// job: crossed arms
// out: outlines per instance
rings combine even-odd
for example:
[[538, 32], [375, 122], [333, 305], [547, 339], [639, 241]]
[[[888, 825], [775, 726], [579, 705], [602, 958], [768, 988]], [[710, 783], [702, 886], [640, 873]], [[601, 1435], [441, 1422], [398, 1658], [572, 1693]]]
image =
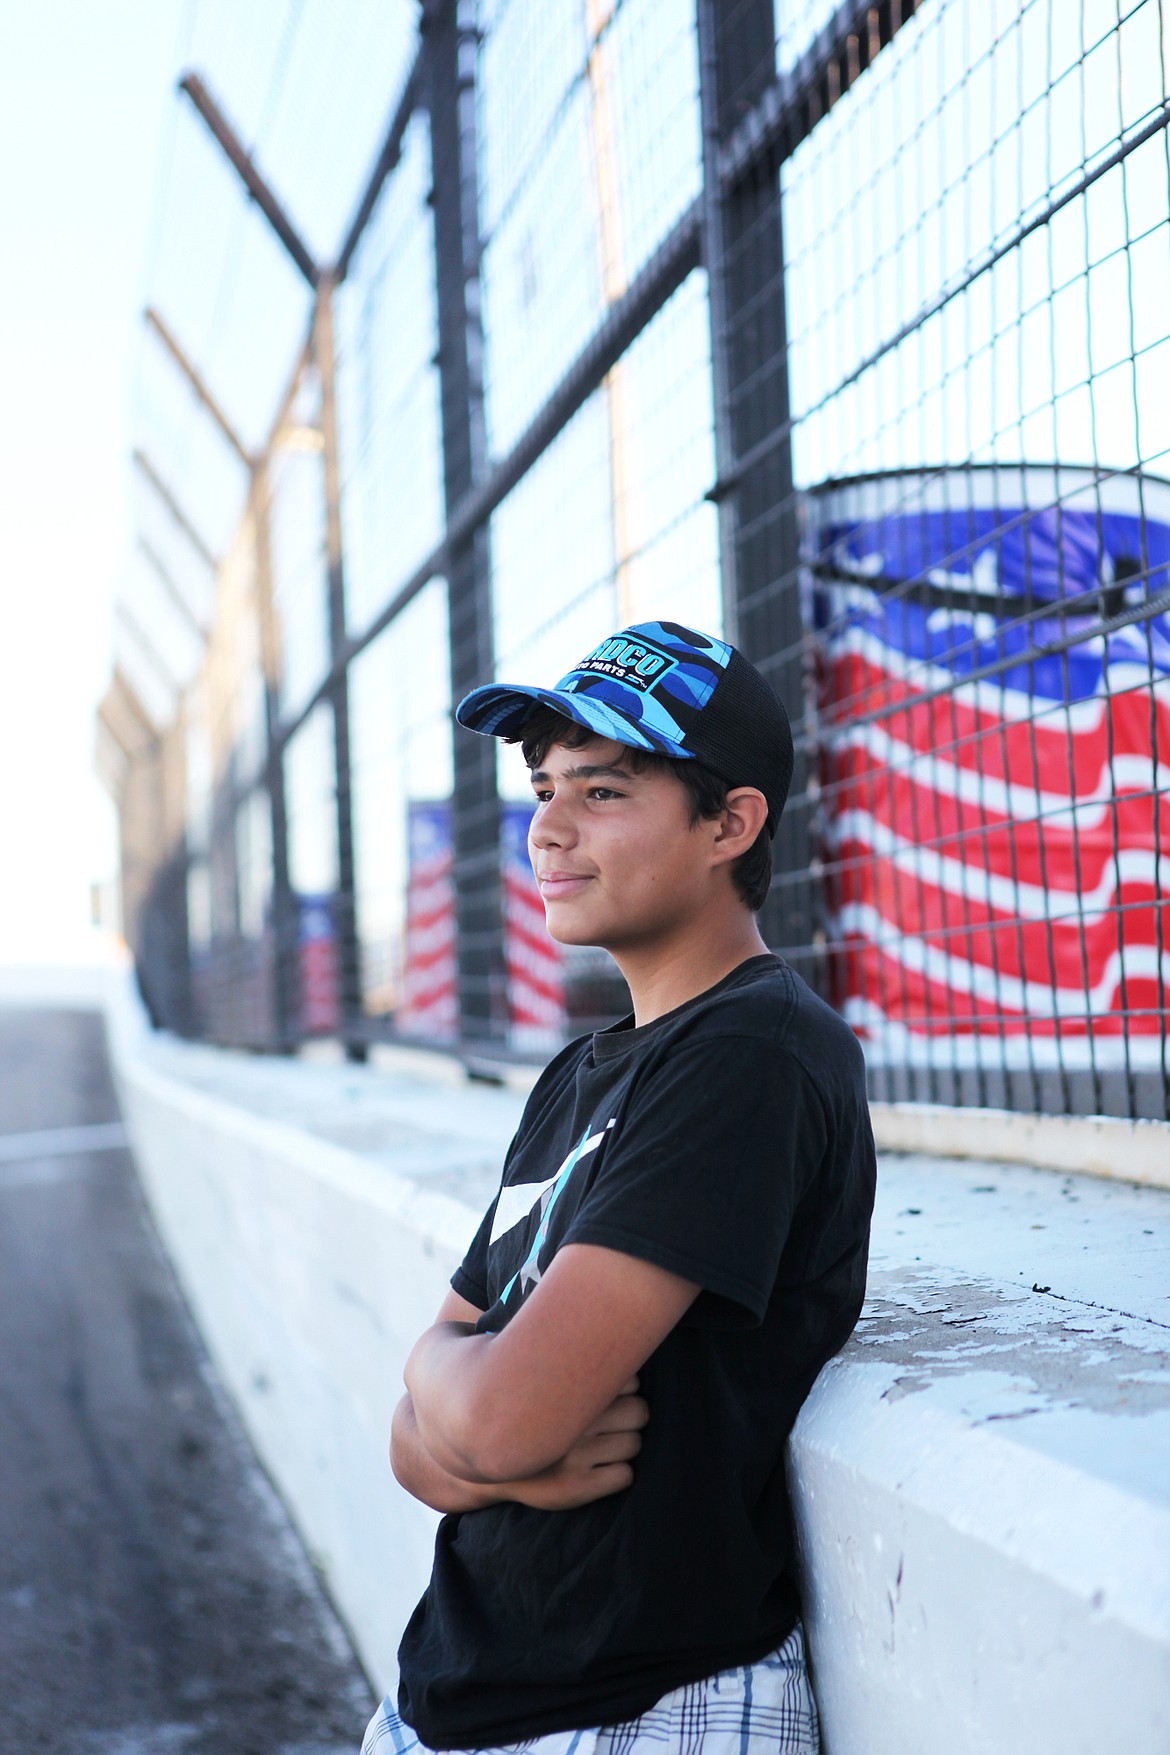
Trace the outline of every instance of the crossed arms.
[[652, 1264], [608, 1248], [571, 1243], [560, 1249], [539, 1284], [512, 1321], [498, 1334], [475, 1335], [479, 1310], [452, 1291], [410, 1354], [405, 1371], [406, 1393], [395, 1412], [391, 1443], [391, 1462], [398, 1481], [416, 1497], [442, 1512], [466, 1511], [509, 1500], [548, 1510], [567, 1509], [628, 1487], [650, 1409], [637, 1393], [637, 1372], [697, 1297], [698, 1286]]

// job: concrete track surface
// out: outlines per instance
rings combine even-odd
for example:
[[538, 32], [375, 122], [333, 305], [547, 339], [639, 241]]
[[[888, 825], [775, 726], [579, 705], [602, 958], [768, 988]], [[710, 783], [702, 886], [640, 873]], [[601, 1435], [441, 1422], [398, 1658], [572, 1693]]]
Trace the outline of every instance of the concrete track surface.
[[0, 1755], [352, 1755], [372, 1707], [370, 1691], [297, 1539], [217, 1385], [149, 1219], [122, 1139], [100, 1018], [91, 1012], [0, 1010]]

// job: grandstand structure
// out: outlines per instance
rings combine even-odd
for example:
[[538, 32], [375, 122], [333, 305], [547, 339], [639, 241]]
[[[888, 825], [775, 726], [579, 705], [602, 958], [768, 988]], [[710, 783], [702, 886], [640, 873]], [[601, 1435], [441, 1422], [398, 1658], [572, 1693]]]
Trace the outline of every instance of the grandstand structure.
[[844, 1012], [864, 1042], [876, 1099], [1030, 1112], [1170, 1120], [1170, 0], [355, 0], [342, 24], [323, 0], [274, 0], [250, 9], [193, 0], [148, 260], [134, 468], [139, 533], [119, 605], [115, 668], [98, 719], [98, 763], [120, 807], [123, 926], [155, 1021], [188, 1036], [274, 1051], [333, 1036], [356, 1058], [384, 1039], [432, 1043], [482, 1071], [536, 1057], [622, 1010], [622, 989], [605, 956], [552, 943], [524, 859], [528, 785], [518, 753], [455, 728], [451, 703], [484, 681], [553, 679], [624, 622], [675, 619], [733, 639], [774, 683], [794, 722], [798, 759], [762, 923], [768, 941]]

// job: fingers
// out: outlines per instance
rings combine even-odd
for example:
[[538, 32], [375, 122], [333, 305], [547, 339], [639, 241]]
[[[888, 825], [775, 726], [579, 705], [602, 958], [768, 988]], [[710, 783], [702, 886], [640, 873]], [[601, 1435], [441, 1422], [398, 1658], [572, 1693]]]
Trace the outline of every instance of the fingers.
[[636, 1394], [639, 1387], [639, 1379], [636, 1375], [631, 1377], [619, 1392], [619, 1397], [622, 1397]]
[[582, 1441], [578, 1449], [579, 1461], [590, 1471], [617, 1462], [628, 1462], [637, 1456], [643, 1446], [640, 1431], [631, 1429], [600, 1434]]
[[650, 1416], [649, 1404], [641, 1397], [623, 1394], [617, 1398], [603, 1412], [588, 1430], [589, 1435], [607, 1432], [640, 1429], [648, 1423]]
[[562, 1510], [580, 1506], [627, 1489], [634, 1481], [633, 1463], [643, 1446], [639, 1426], [630, 1426], [624, 1429], [584, 1435], [559, 1463], [528, 1481], [516, 1483], [515, 1497], [520, 1502], [541, 1510]]
[[612, 1495], [625, 1490], [632, 1484], [634, 1476], [633, 1469], [628, 1463], [620, 1462], [591, 1469], [588, 1479], [589, 1494], [587, 1498], [582, 1498], [579, 1503], [589, 1503], [593, 1499]]
[[650, 1416], [649, 1406], [641, 1398], [623, 1397], [612, 1403], [582, 1435], [582, 1441], [610, 1433], [642, 1430], [648, 1423]]

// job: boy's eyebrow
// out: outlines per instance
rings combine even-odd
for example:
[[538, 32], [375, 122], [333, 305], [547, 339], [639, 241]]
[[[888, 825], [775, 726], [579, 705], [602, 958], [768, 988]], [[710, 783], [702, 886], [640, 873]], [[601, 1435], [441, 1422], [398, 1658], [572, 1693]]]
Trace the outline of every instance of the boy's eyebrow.
[[[593, 779], [600, 777], [618, 778], [631, 782], [635, 777], [631, 771], [617, 764], [578, 764], [565, 770], [561, 778], [569, 780]], [[545, 770], [530, 770], [530, 779], [534, 785], [551, 778]]]

